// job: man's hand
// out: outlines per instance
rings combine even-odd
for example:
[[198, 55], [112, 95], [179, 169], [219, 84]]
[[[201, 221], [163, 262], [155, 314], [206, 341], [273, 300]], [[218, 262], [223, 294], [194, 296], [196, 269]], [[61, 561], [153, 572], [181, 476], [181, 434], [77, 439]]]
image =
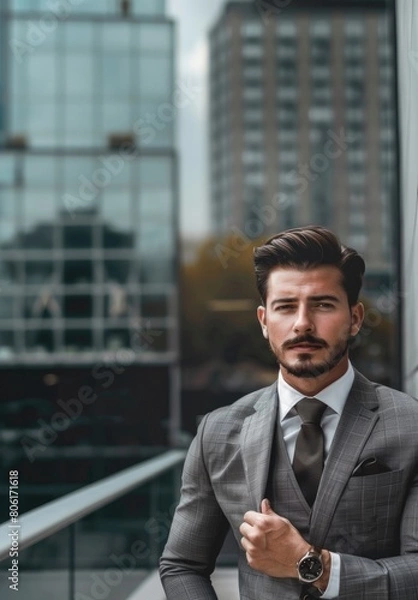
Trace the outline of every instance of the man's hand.
[[246, 556], [249, 566], [270, 576], [277, 577], [288, 577], [297, 578], [297, 562], [310, 549], [310, 544], [304, 540], [296, 528], [286, 519], [276, 514], [272, 509], [268, 500], [264, 499], [261, 505], [261, 513], [249, 510], [244, 516], [244, 521], [239, 528], [242, 535], [241, 544], [246, 552]]

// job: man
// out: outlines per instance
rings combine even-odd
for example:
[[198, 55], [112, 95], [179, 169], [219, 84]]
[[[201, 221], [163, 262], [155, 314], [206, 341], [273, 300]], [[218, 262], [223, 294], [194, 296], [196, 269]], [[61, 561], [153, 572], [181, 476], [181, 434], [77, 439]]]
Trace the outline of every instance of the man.
[[262, 331], [280, 365], [278, 381], [204, 417], [185, 461], [181, 499], [161, 561], [161, 576], [168, 600], [206, 600], [217, 598], [209, 579], [229, 526], [239, 545], [239, 579], [241, 600], [288, 600], [316, 598], [354, 600], [418, 600], [418, 402], [402, 393], [371, 382], [353, 369], [348, 358], [348, 347], [361, 328], [365, 309], [358, 299], [365, 263], [355, 250], [343, 246], [329, 230], [314, 226], [283, 231], [255, 250], [255, 270], [262, 303], [257, 312]]

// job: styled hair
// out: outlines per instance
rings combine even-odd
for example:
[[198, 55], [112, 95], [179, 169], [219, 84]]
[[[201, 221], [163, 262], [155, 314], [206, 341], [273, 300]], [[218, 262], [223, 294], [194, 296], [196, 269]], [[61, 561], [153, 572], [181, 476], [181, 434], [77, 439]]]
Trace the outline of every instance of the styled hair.
[[272, 237], [259, 247], [254, 248], [254, 260], [257, 288], [263, 303], [266, 304], [268, 278], [271, 271], [278, 267], [308, 270], [327, 265], [334, 266], [340, 270], [342, 277], [342, 285], [347, 295], [349, 306], [357, 304], [365, 270], [365, 263], [362, 257], [353, 249], [342, 245], [337, 237], [329, 230], [320, 226], [305, 226], [286, 230]]

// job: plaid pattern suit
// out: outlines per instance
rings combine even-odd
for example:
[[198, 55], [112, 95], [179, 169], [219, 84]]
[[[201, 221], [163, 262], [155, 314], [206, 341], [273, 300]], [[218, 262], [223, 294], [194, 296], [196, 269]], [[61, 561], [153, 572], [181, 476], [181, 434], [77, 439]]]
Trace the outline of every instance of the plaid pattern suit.
[[[341, 554], [340, 600], [418, 600], [418, 402], [405, 394], [371, 382], [357, 372], [337, 429], [321, 480], [316, 501], [311, 512], [296, 482], [277, 422], [277, 383], [248, 395], [231, 405], [217, 410], [205, 416], [191, 445], [184, 467], [181, 500], [174, 517], [168, 541], [160, 562], [160, 573], [168, 600], [213, 600], [217, 597], [209, 580], [227, 531], [230, 526], [238, 543], [241, 537], [238, 529], [247, 510], [260, 510], [261, 499], [269, 492], [269, 482], [273, 479], [278, 490], [273, 507], [277, 513], [288, 518], [309, 542]], [[301, 588], [296, 579], [273, 578], [251, 569], [246, 562], [245, 553], [239, 549], [240, 596], [242, 600], [298, 600]], [[358, 465], [366, 458], [375, 458], [386, 467], [382, 472], [360, 476], [352, 475]]]

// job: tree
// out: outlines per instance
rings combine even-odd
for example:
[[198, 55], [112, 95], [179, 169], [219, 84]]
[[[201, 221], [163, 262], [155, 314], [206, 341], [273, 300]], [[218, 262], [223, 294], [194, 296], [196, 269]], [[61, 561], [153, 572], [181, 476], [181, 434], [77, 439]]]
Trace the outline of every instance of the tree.
[[183, 267], [181, 273], [181, 310], [182, 352], [183, 362], [188, 365], [195, 365], [211, 360], [218, 359], [231, 364], [247, 359], [255, 359], [265, 364], [274, 364], [274, 360], [261, 333], [256, 314], [256, 308], [259, 303], [255, 282], [252, 255], [252, 248], [262, 242], [240, 238], [234, 233], [222, 239], [210, 238], [202, 243], [193, 262]]

